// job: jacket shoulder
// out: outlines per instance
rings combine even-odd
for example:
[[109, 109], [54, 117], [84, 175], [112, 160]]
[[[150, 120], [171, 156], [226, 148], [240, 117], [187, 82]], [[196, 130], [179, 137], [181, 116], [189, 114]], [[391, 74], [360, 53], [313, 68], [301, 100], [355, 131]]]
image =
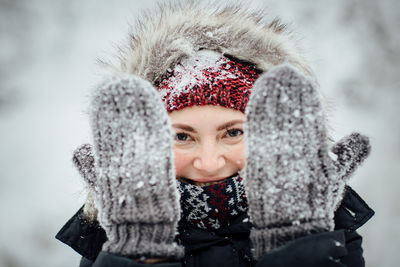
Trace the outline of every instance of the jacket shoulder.
[[63, 226], [61, 230], [57, 233], [56, 238], [57, 239], [69, 246], [81, 255], [87, 259], [94, 261], [101, 250], [103, 244], [107, 239], [105, 231], [101, 228], [97, 221], [93, 222], [87, 221], [83, 216], [83, 207], [81, 207], [69, 221]]

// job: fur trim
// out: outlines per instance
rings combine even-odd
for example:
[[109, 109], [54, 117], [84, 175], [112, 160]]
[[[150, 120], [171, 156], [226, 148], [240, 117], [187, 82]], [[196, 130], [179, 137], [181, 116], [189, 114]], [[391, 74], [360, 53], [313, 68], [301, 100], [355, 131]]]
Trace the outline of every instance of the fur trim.
[[86, 219], [91, 222], [94, 222], [97, 218], [98, 211], [95, 205], [95, 194], [91, 189], [87, 188], [87, 195], [85, 204], [83, 210], [83, 214], [85, 218]]
[[294, 41], [288, 32], [285, 25], [276, 19], [269, 23], [264, 22], [264, 12], [252, 12], [238, 4], [229, 4], [217, 2], [190, 0], [185, 1], [161, 3], [155, 11], [146, 13], [137, 21], [135, 30], [131, 33], [127, 48], [121, 48], [120, 61], [120, 66], [113, 68], [118, 72], [134, 74], [148, 80], [155, 85], [159, 83], [161, 78], [169, 69], [174, 67], [182, 58], [191, 56], [195, 52], [202, 49], [212, 50], [253, 63], [261, 70], [266, 72], [273, 66], [286, 62], [296, 66], [310, 76], [314, 76], [308, 65], [298, 52]]

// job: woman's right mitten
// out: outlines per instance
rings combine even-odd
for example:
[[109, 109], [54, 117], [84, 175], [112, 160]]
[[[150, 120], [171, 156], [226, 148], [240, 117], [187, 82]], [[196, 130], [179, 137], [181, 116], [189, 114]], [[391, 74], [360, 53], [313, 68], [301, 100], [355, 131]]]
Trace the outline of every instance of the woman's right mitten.
[[[160, 97], [155, 88], [148, 82], [134, 75], [118, 74], [107, 79], [94, 91], [91, 113], [91, 126], [94, 142], [94, 172], [87, 167], [91, 162], [80, 161], [80, 163], [87, 171], [82, 173], [89, 186], [93, 189], [99, 222], [106, 232], [108, 239], [103, 247], [105, 251], [134, 258], [145, 256], [157, 258], [181, 258], [184, 250], [174, 242], [180, 216], [179, 195], [176, 185], [172, 145], [173, 135], [168, 116]], [[79, 164], [79, 159], [75, 159]]]
[[354, 133], [340, 141], [334, 146], [332, 152], [338, 156], [334, 160], [330, 154], [324, 116], [316, 85], [291, 65], [285, 64], [275, 67], [260, 77], [256, 82], [246, 110], [245, 134], [247, 163], [245, 167], [244, 179], [249, 207], [249, 215], [253, 226], [250, 236], [253, 244], [255, 259], [260, 258], [263, 254], [292, 240], [309, 234], [333, 230], [334, 226], [334, 212], [342, 198], [345, 184], [349, 177], [368, 155], [370, 150], [368, 138], [358, 133]]

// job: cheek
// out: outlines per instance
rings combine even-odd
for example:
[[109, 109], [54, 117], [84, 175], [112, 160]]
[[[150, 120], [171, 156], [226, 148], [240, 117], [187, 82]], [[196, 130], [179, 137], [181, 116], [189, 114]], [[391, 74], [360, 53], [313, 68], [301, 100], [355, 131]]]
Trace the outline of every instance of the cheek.
[[243, 144], [239, 144], [231, 148], [230, 152], [228, 153], [229, 157], [229, 159], [237, 168], [241, 169], [245, 166], [246, 162], [245, 153], [245, 145], [243, 141]]
[[190, 166], [191, 158], [190, 159], [190, 154], [184, 151], [174, 148], [175, 167], [176, 172], [176, 176], [181, 176], [185, 169]]

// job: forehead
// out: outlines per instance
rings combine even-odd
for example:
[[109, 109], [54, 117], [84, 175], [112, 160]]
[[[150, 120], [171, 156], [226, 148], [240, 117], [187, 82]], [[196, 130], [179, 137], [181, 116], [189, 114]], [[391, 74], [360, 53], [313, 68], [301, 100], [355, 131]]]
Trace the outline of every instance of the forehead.
[[193, 126], [200, 125], [208, 125], [212, 126], [221, 124], [229, 121], [236, 120], [240, 120], [244, 121], [245, 117], [245, 114], [237, 110], [225, 108], [225, 107], [210, 105], [206, 105], [204, 106], [193, 106], [170, 112], [169, 115], [172, 123], [181, 123]]

